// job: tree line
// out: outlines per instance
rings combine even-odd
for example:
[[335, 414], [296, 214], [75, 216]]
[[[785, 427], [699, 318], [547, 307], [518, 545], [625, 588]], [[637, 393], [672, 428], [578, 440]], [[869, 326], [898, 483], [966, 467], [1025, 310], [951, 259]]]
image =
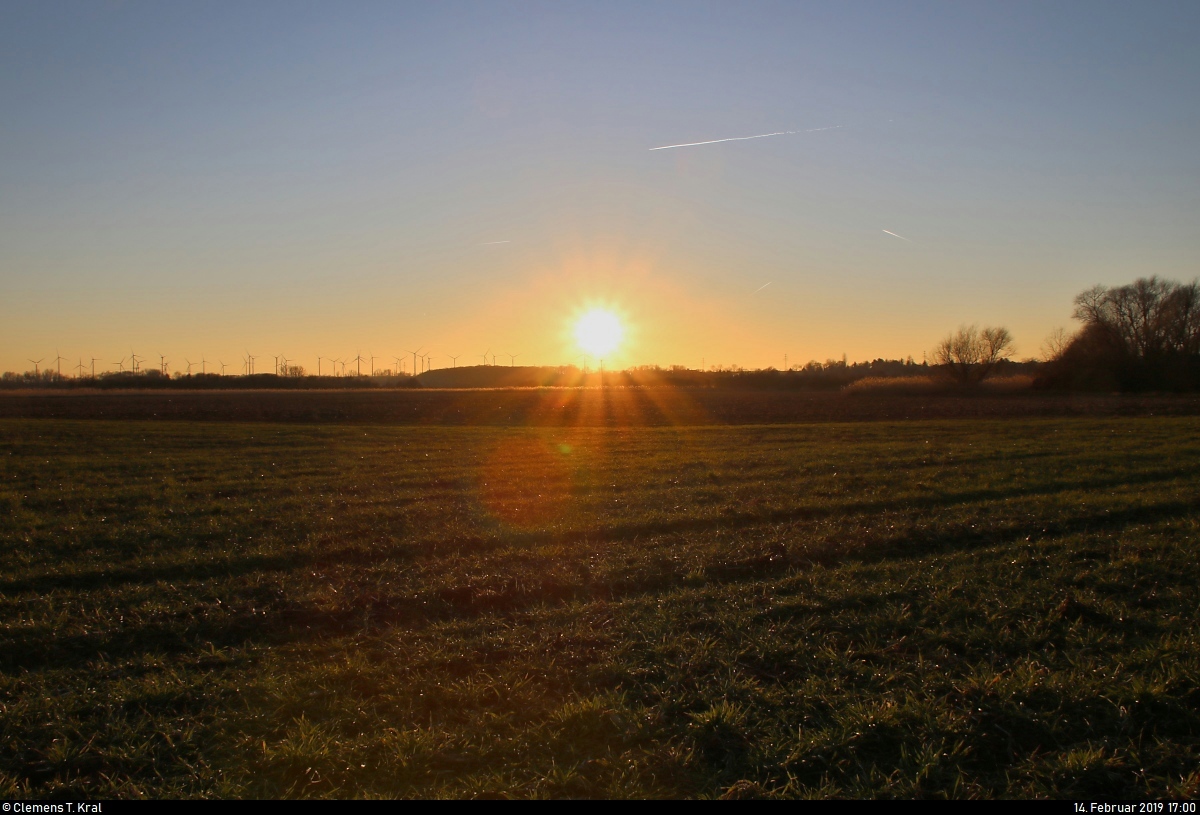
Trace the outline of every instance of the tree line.
[[[1072, 336], [1060, 328], [1046, 343], [1043, 360], [1032, 383], [1036, 389], [1057, 390], [1124, 391], [1194, 391], [1200, 389], [1200, 281], [1185, 284], [1152, 276], [1116, 288], [1096, 285], [1075, 297], [1073, 317], [1082, 324]], [[946, 337], [933, 351], [932, 361], [944, 378], [963, 386], [978, 384], [993, 374], [1013, 355], [1013, 338], [1006, 328], [963, 327]]]
[[1074, 300], [1074, 318], [1081, 323], [1080, 330], [1056, 343], [1037, 384], [1045, 388], [1120, 391], [1192, 391], [1200, 389], [1200, 282], [1185, 284], [1153, 277], [1139, 279], [1128, 285], [1115, 287], [1096, 286], [1081, 293]]
[[1185, 284], [1153, 276], [1115, 287], [1096, 285], [1075, 297], [1073, 317], [1082, 324], [1073, 335], [1059, 329], [1047, 342], [1042, 360], [1013, 361], [1014, 343], [1011, 333], [1004, 327], [963, 326], [940, 341], [924, 361], [878, 359], [850, 364], [843, 360], [814, 361], [782, 371], [773, 368], [747, 370], [735, 367], [704, 371], [678, 366], [642, 366], [622, 371], [589, 373], [572, 366], [530, 366], [516, 367], [472, 366], [431, 372], [415, 377], [314, 377], [298, 367], [287, 372], [292, 375], [260, 374], [232, 377], [205, 374], [169, 377], [156, 371], [106, 373], [96, 377], [67, 378], [49, 370], [0, 374], [0, 388], [54, 387], [145, 388], [395, 388], [422, 387], [654, 386], [759, 389], [838, 390], [865, 379], [887, 380], [921, 378], [966, 390], [992, 377], [1026, 375], [1034, 388], [1049, 390], [1136, 391], [1200, 391], [1200, 281]]
[[307, 375], [301, 367], [285, 373], [226, 375], [213, 373], [166, 375], [155, 369], [141, 371], [105, 372], [95, 376], [67, 377], [52, 370], [28, 371], [23, 373], [7, 372], [0, 374], [0, 389], [42, 388], [47, 389], [150, 390], [241, 390], [267, 389], [271, 390], [344, 389], [399, 389], [420, 387], [411, 375], [389, 376], [355, 376], [343, 377]]

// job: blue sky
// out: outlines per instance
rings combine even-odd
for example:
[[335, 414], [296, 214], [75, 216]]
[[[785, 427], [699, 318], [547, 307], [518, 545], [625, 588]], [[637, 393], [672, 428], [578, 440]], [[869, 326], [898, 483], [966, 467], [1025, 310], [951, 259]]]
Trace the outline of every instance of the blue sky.
[[[439, 366], [496, 347], [546, 365], [571, 361], [568, 322], [589, 303], [620, 311], [631, 327], [619, 363], [779, 365], [848, 354], [851, 359], [919, 355], [960, 323], [1006, 324], [1029, 356], [1055, 326], [1070, 326], [1071, 297], [1095, 283], [1119, 284], [1150, 273], [1188, 281], [1200, 273], [1200, 4], [728, 3], [7, 3], [0, 6], [0, 339], [0, 369], [24, 370], [28, 358], [167, 354], [168, 359], [283, 353], [313, 369], [317, 358], [430, 347]], [[815, 128], [836, 129], [659, 151], [661, 145]]]

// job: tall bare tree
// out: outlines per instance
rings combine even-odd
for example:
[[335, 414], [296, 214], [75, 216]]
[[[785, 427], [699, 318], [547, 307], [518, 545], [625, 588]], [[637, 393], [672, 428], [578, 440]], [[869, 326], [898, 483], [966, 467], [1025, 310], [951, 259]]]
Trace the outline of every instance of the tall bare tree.
[[1075, 298], [1074, 317], [1083, 323], [1085, 329], [1104, 332], [1131, 358], [1141, 361], [1151, 361], [1169, 355], [1200, 353], [1200, 283], [1182, 284], [1153, 277], [1137, 279], [1133, 284], [1111, 288], [1096, 286], [1083, 292]]
[[1063, 327], [1057, 327], [1047, 337], [1042, 346], [1043, 361], [1052, 361], [1061, 357], [1071, 341], [1071, 337]]

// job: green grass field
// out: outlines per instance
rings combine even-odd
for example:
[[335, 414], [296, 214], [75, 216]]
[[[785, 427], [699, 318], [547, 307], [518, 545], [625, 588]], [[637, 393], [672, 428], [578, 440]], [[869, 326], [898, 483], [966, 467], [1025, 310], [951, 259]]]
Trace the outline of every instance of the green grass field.
[[402, 796], [1193, 797], [1200, 793], [1200, 417], [920, 422], [628, 429], [542, 429], [0, 420], [0, 797]]

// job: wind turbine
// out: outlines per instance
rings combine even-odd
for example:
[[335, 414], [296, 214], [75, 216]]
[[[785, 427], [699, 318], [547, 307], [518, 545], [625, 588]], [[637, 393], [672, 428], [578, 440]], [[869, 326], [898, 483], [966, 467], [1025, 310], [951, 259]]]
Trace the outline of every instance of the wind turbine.
[[125, 358], [122, 358], [120, 361], [112, 363], [113, 365], [117, 366], [120, 372], [124, 372], [124, 364]]
[[101, 358], [91, 358], [91, 378], [95, 380], [95, 367], [94, 363]]
[[165, 375], [167, 372], [167, 361], [165, 360], [165, 356], [160, 354], [160, 373]]
[[202, 375], [206, 375], [206, 360], [205, 360], [202, 355], [202, 362], [201, 360], [202, 370]]
[[369, 375], [374, 376], [375, 367], [374, 365], [375, 357], [372, 352], [369, 352], [370, 365], [369, 368]]
[[490, 347], [482, 356], [484, 361], [484, 362], [485, 367], [488, 363], [488, 355], [490, 352]]
[[515, 357], [522, 355], [518, 353], [519, 354], [504, 354], [510, 356], [510, 367], [515, 367]]
[[85, 366], [82, 365], [82, 358], [80, 358], [79, 363], [77, 367], [77, 379], [82, 379], [83, 378], [82, 374]]
[[35, 364], [35, 378], [40, 376], [40, 370], [38, 366], [42, 362], [44, 358], [43, 359], [35, 360], [29, 359], [29, 361]]
[[221, 376], [223, 377], [225, 376], [225, 372], [226, 364], [222, 361], [218, 360], [221, 366]]
[[413, 375], [416, 376], [418, 372], [417, 365], [417, 354], [421, 349], [420, 345], [417, 349], [408, 352], [413, 354]]
[[191, 374], [191, 370], [194, 364], [189, 360], [185, 357], [185, 361], [187, 365], [187, 374], [190, 378]]
[[395, 375], [399, 376], [402, 372], [402, 363], [401, 358], [397, 356], [392, 358], [396, 364], [396, 368]]
[[459, 356], [461, 356], [461, 354], [459, 355], [446, 355], [449, 356], [452, 360], [452, 368], [456, 367], [456, 361], [458, 357]]
[[56, 356], [55, 360], [57, 367], [57, 373], [60, 380], [62, 376], [61, 371], [61, 362], [63, 359], [60, 354], [58, 348], [56, 348]]
[[249, 354], [247, 349], [246, 352], [248, 363], [248, 375], [254, 375], [254, 361], [257, 357]]
[[138, 362], [139, 364], [139, 357], [131, 350], [130, 358], [132, 371], [133, 373], [137, 373], [139, 370]]
[[353, 357], [350, 361], [356, 362], [356, 375], [361, 377], [361, 363], [364, 359], [359, 352], [354, 359]]

